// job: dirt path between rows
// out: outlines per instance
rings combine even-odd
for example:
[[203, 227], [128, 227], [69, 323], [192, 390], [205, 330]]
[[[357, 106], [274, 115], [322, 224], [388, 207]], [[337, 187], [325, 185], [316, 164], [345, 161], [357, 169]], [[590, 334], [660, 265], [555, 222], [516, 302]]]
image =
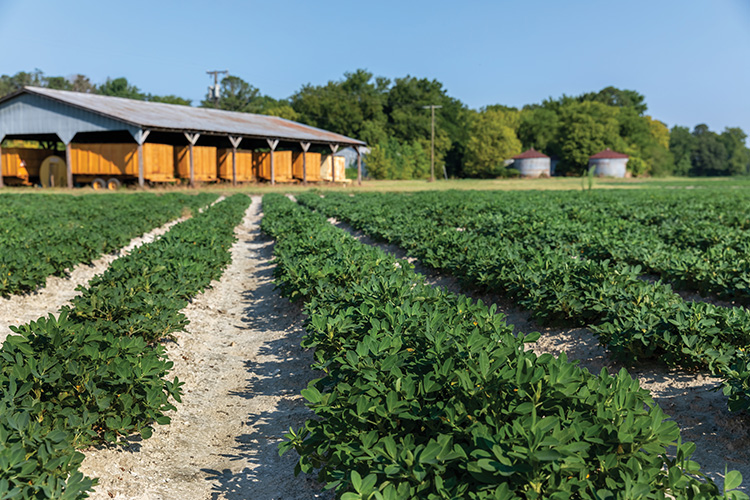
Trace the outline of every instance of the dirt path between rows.
[[311, 415], [299, 393], [315, 375], [309, 368], [313, 356], [300, 347], [303, 319], [300, 309], [279, 296], [272, 283], [272, 241], [260, 233], [259, 224], [262, 215], [260, 197], [253, 197], [253, 202], [236, 232], [238, 240], [232, 249], [232, 263], [212, 288], [194, 299], [184, 312], [190, 321], [187, 331], [177, 335], [177, 341], [167, 346], [169, 358], [175, 363], [173, 374], [185, 383], [183, 401], [171, 415], [172, 424], [157, 427], [151, 439], [134, 442], [128, 447], [88, 450], [81, 471], [100, 480], [92, 499], [176, 499], [185, 500], [214, 499], [305, 500], [330, 497], [319, 493], [321, 488], [309, 475], [293, 476], [297, 456], [293, 452], [278, 457], [277, 446], [288, 427], [298, 428]]
[[[750, 494], [750, 419], [732, 414], [727, 410], [726, 397], [719, 391], [710, 390], [719, 385], [720, 379], [704, 374], [689, 373], [655, 364], [627, 369], [632, 376], [639, 379], [641, 387], [649, 390], [657, 404], [676, 421], [681, 430], [683, 441], [693, 441], [697, 447], [692, 459], [701, 464], [703, 472], [719, 484], [723, 484], [724, 466], [741, 472], [744, 479], [741, 491]], [[408, 256], [405, 251], [397, 246], [376, 241], [345, 223], [332, 218], [328, 221], [349, 233], [361, 242], [381, 249], [414, 265], [416, 272], [425, 276], [428, 284], [441, 287], [455, 293], [462, 293], [487, 304], [496, 304], [499, 312], [506, 316], [508, 324], [514, 325], [515, 331], [524, 333], [539, 332], [542, 337], [530, 347], [536, 354], [549, 353], [557, 356], [564, 351], [570, 360], [578, 360], [580, 365], [597, 374], [605, 367], [610, 373], [617, 373], [623, 366], [609, 358], [608, 352], [599, 344], [596, 336], [586, 328], [549, 328], [535, 322], [528, 311], [522, 310], [503, 297], [492, 294], [484, 294], [462, 289], [457, 279], [421, 264], [416, 258]]]

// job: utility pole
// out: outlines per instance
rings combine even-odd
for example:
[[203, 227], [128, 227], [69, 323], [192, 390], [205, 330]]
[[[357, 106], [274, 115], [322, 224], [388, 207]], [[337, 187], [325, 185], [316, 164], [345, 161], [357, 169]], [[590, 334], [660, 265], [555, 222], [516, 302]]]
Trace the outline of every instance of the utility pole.
[[209, 95], [213, 98], [214, 102], [214, 108], [218, 108], [218, 106], [220, 95], [220, 88], [218, 80], [218, 74], [228, 74], [228, 70], [222, 70], [224, 71], [216, 70], [213, 71], [207, 71], [207, 74], [214, 76], [214, 85], [208, 87], [209, 91]]
[[434, 167], [434, 156], [435, 158], [434, 149], [435, 125], [435, 109], [439, 109], [443, 106], [433, 105], [426, 106], [422, 106], [423, 109], [431, 109], [431, 169], [430, 182], [435, 182]]

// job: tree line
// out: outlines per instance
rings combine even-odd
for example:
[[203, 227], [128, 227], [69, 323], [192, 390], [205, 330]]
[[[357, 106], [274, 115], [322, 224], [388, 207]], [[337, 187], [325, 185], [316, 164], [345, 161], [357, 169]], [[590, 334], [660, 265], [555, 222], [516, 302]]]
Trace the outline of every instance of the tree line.
[[[635, 176], [692, 175], [697, 176], [738, 175], [750, 173], [750, 151], [745, 144], [747, 134], [739, 127], [729, 127], [720, 133], [712, 131], [703, 123], [691, 129], [675, 125], [671, 130], [662, 122], [647, 114], [646, 97], [635, 91], [611, 87], [577, 96], [564, 96], [517, 108], [495, 103], [475, 110], [449, 95], [440, 81], [408, 76], [391, 80], [359, 69], [324, 85], [304, 85], [288, 99], [274, 99], [236, 75], [223, 77], [218, 102], [208, 93], [197, 106], [278, 116], [367, 141], [371, 149], [366, 161], [369, 176], [380, 179], [428, 178], [430, 169], [431, 105], [442, 106], [436, 112], [435, 143], [436, 169], [452, 177], [494, 177], [512, 175], [513, 171], [505, 166], [506, 160], [531, 147], [557, 160], [556, 172], [561, 175], [580, 175], [586, 168], [589, 156], [608, 147], [629, 155], [628, 170]], [[0, 97], [28, 85], [192, 106], [191, 100], [174, 95], [155, 95], [144, 92], [123, 77], [109, 79], [98, 85], [80, 73], [69, 77], [48, 76], [37, 70], [0, 76]]]

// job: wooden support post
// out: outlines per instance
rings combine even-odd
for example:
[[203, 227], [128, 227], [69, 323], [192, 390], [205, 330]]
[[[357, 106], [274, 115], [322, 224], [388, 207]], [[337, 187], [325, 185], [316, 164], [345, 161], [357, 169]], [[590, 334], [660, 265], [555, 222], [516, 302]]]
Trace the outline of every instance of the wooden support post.
[[66, 144], [66, 159], [67, 181], [67, 187], [72, 190], [73, 186], [73, 177], [72, 156], [72, 140]]
[[310, 147], [311, 143], [307, 142], [300, 142], [301, 147], [303, 151], [303, 185], [307, 186], [306, 164], [306, 155]]
[[330, 144], [330, 147], [332, 151], [331, 158], [332, 179], [332, 183], [336, 183], [335, 164], [335, 160], [334, 156], [340, 146], [337, 144]]
[[187, 139], [189, 143], [189, 161], [190, 187], [195, 187], [194, 170], [194, 146], [201, 134], [197, 133], [191, 134], [185, 131], [184, 134]]
[[150, 130], [141, 130], [137, 135], [136, 139], [138, 144], [137, 152], [138, 156], [138, 181], [139, 187], [143, 188], [145, 185], [144, 166], [144, 162], [143, 145], [146, 139], [150, 132]]
[[361, 155], [361, 151], [359, 146], [355, 146], [355, 149], [357, 153], [357, 178], [358, 186], [361, 186], [362, 182], [362, 170]]
[[236, 157], [237, 149], [242, 139], [241, 137], [228, 136], [233, 148], [232, 151], [232, 185], [236, 186], [237, 184]]
[[0, 138], [0, 188], [4, 187], [4, 184], [2, 172], [3, 165], [2, 160], [2, 146], [1, 141], [2, 143], [2, 138]]
[[271, 185], [275, 185], [275, 174], [274, 157], [274, 153], [279, 141], [278, 139], [273, 140], [271, 139], [267, 139], [267, 142], [271, 150], [270, 162], [271, 164]]

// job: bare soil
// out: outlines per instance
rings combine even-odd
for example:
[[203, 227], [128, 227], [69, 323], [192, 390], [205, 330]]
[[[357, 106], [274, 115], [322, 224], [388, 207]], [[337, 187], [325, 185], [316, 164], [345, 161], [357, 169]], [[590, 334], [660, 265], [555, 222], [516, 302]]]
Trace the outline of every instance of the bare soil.
[[232, 263], [212, 288], [195, 298], [184, 312], [190, 321], [187, 331], [177, 334], [177, 341], [168, 345], [168, 356], [174, 363], [173, 374], [184, 382], [182, 402], [171, 415], [172, 424], [158, 427], [150, 439], [131, 441], [130, 446], [87, 450], [82, 472], [100, 479], [92, 499], [246, 499], [305, 500], [328, 497], [309, 475], [293, 476], [297, 456], [292, 451], [280, 458], [276, 447], [289, 427], [297, 429], [311, 415], [299, 393], [316, 374], [309, 369], [313, 356], [300, 347], [303, 318], [299, 308], [278, 295], [272, 282], [272, 241], [259, 233], [259, 222], [262, 216], [260, 198], [255, 196], [242, 224], [236, 228], [238, 240], [232, 249]]
[[[725, 465], [742, 473], [744, 479], [741, 491], [750, 492], [750, 418], [746, 415], [738, 415], [728, 411], [725, 396], [717, 389], [721, 380], [706, 373], [691, 373], [654, 364], [626, 367], [631, 376], [638, 379], [642, 387], [650, 391], [654, 400], [680, 427], [683, 441], [693, 441], [698, 448], [692, 458], [702, 466], [702, 471], [719, 484], [723, 484]], [[600, 345], [596, 336], [586, 328], [552, 328], [541, 325], [534, 321], [528, 311], [522, 310], [502, 296], [462, 289], [457, 279], [421, 264], [416, 258], [408, 256], [404, 250], [396, 246], [379, 242], [335, 219], [328, 219], [332, 223], [347, 231], [363, 243], [375, 246], [414, 265], [415, 271], [425, 276], [427, 283], [455, 293], [463, 293], [488, 305], [495, 304], [499, 313], [503, 313], [516, 332], [540, 332], [541, 338], [529, 347], [537, 354], [548, 353], [558, 356], [562, 352], [593, 373], [598, 373], [604, 368], [610, 373], [617, 373], [624, 366], [611, 359], [606, 349]]]

